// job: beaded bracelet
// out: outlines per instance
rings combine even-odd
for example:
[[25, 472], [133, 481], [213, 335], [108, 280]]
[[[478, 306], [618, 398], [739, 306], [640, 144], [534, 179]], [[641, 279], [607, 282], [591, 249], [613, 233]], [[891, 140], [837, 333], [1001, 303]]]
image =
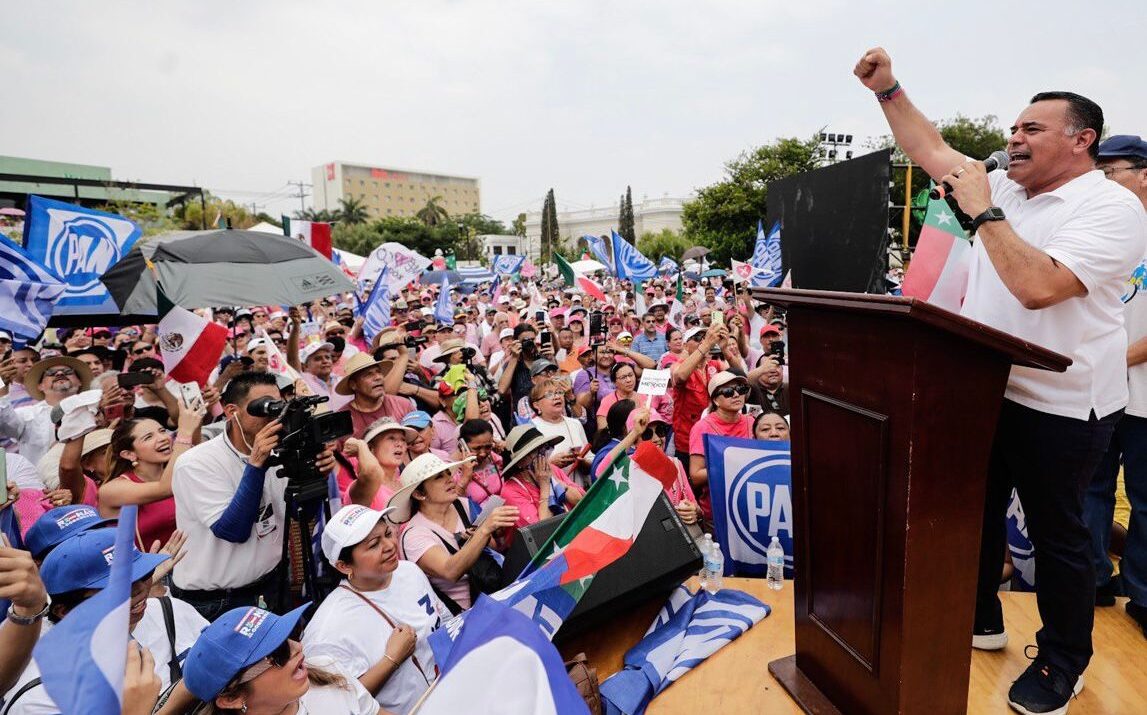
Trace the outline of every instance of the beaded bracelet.
[[903, 89], [898, 80], [891, 88], [885, 91], [875, 93], [877, 100], [881, 103], [887, 103], [903, 93]]

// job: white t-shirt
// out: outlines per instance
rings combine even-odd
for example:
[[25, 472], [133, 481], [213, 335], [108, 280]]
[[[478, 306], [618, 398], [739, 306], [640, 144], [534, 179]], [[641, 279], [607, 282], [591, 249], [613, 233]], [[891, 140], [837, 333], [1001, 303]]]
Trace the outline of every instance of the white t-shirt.
[[[384, 708], [395, 713], [407, 713], [435, 679], [436, 667], [427, 636], [452, 615], [434, 593], [426, 576], [414, 563], [400, 560], [389, 586], [383, 590], [361, 593], [397, 622], [409, 625], [417, 635], [414, 657], [406, 659], [383, 685], [374, 699]], [[382, 659], [392, 629], [387, 621], [357, 595], [340, 586], [323, 601], [305, 630], [302, 641], [307, 658], [329, 656], [339, 663], [344, 672], [358, 678]], [[414, 663], [415, 656], [422, 667], [422, 672]]]
[[[161, 682], [161, 692], [169, 687], [171, 650], [161, 605], [157, 599], [151, 597], [147, 602], [145, 613], [133, 631], [132, 638], [143, 647], [147, 648], [154, 657], [155, 671]], [[175, 647], [177, 655], [184, 657], [208, 622], [188, 604], [172, 597], [172, 607], [175, 630]], [[10, 715], [57, 715], [61, 712], [42, 685], [31, 688], [11, 706]], [[15, 686], [6, 695], [10, 698], [32, 679], [40, 677], [40, 671], [33, 659], [21, 675]], [[45, 619], [42, 624], [41, 637], [49, 631], [52, 626], [51, 622]]]
[[554, 445], [553, 450], [558, 453], [570, 449], [577, 449], [588, 443], [583, 426], [577, 419], [563, 416], [561, 422], [553, 423], [548, 422], [539, 417], [532, 418], [531, 423], [546, 437], [561, 437], [562, 441]]
[[334, 713], [352, 715], [375, 715], [379, 712], [380, 706], [358, 680], [342, 671], [334, 659], [328, 656], [317, 656], [305, 659], [307, 666], [342, 675], [347, 679], [347, 687], [340, 687], [335, 685], [319, 686], [312, 683], [301, 700], [306, 712], [315, 713]]
[[187, 555], [174, 567], [173, 580], [177, 587], [189, 590], [210, 590], [242, 587], [252, 583], [275, 568], [282, 556], [282, 542], [286, 511], [285, 498], [286, 480], [277, 477], [278, 467], [270, 468], [265, 477], [258, 518], [246, 542], [234, 543], [217, 537], [210, 528], [227, 508], [236, 492], [246, 465], [245, 457], [235, 450], [225, 433], [189, 449], [178, 458], [174, 470], [172, 487], [176, 506], [176, 525], [187, 537]]
[[1089, 292], [1086, 296], [1072, 298], [1041, 310], [1028, 310], [1009, 292], [994, 268], [982, 241], [974, 242], [966, 297], [960, 314], [1072, 358], [1073, 364], [1063, 373], [1013, 366], [1005, 396], [1021, 405], [1050, 414], [1087, 420], [1092, 410], [1101, 418], [1127, 405], [1126, 358], [1127, 336], [1124, 330], [1122, 296], [1126, 280], [1147, 250], [1147, 216], [1140, 201], [1128, 190], [1106, 179], [1100, 171], [1090, 171], [1054, 191], [1028, 199], [1024, 189], [1001, 172], [989, 173], [993, 201], [1002, 209], [1016, 234], [1072, 271]]
[[[1124, 319], [1129, 345], [1147, 336], [1147, 262], [1146, 258], [1135, 270], [1127, 284], [1124, 299]], [[1127, 414], [1138, 417], [1147, 417], [1147, 362], [1128, 367], [1128, 378], [1129, 400], [1126, 410]]]

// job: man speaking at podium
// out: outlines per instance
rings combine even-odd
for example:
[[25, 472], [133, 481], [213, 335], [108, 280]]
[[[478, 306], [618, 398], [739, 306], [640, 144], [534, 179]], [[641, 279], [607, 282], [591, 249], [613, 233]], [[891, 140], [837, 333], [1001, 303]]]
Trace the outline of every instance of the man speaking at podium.
[[1135, 196], [1094, 168], [1103, 124], [1102, 108], [1087, 98], [1068, 92], [1038, 93], [1015, 121], [1007, 147], [1009, 169], [988, 173], [980, 161], [971, 161], [946, 145], [936, 128], [911, 102], [893, 75], [889, 54], [879, 48], [867, 51], [853, 71], [865, 86], [874, 91], [899, 146], [934, 179], [947, 185], [962, 211], [974, 219], [975, 234], [963, 315], [1070, 357], [1074, 361], [1064, 374], [1012, 367], [991, 454], [983, 527], [973, 646], [1001, 650], [1007, 642], [998, 590], [1006, 545], [1006, 511], [1013, 486], [1018, 490], [1036, 559], [1037, 601], [1043, 626], [1036, 636], [1039, 654], [1009, 690], [1009, 704], [1020, 713], [1065, 713], [1071, 697], [1083, 687], [1082, 674], [1091, 658], [1095, 579], [1088, 532], [1082, 517], [1082, 496], [1128, 399], [1122, 296], [1127, 280], [1147, 247], [1147, 215]]

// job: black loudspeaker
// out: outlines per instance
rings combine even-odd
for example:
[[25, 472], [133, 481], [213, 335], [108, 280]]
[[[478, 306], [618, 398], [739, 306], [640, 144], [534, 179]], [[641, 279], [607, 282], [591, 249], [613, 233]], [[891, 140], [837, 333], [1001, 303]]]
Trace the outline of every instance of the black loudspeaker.
[[[624, 556], [598, 573], [578, 604], [556, 634], [554, 640], [559, 641], [598, 625], [619, 612], [651, 599], [665, 597], [679, 584], [699, 571], [702, 562], [700, 552], [666, 496], [663, 492], [659, 497], [632, 547]], [[514, 580], [565, 518], [564, 514], [518, 529], [504, 562], [504, 572], [508, 582]]]

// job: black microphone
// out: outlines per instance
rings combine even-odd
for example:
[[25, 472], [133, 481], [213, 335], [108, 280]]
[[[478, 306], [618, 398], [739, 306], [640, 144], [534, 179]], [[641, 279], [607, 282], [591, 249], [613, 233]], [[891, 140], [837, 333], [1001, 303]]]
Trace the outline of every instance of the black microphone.
[[[1009, 162], [1008, 154], [1002, 150], [997, 150], [982, 162], [987, 172], [991, 172], [998, 169], [1007, 169]], [[929, 194], [929, 199], [936, 200], [943, 198], [952, 191], [952, 187], [946, 182], [942, 182], [941, 184], [932, 188]]]

